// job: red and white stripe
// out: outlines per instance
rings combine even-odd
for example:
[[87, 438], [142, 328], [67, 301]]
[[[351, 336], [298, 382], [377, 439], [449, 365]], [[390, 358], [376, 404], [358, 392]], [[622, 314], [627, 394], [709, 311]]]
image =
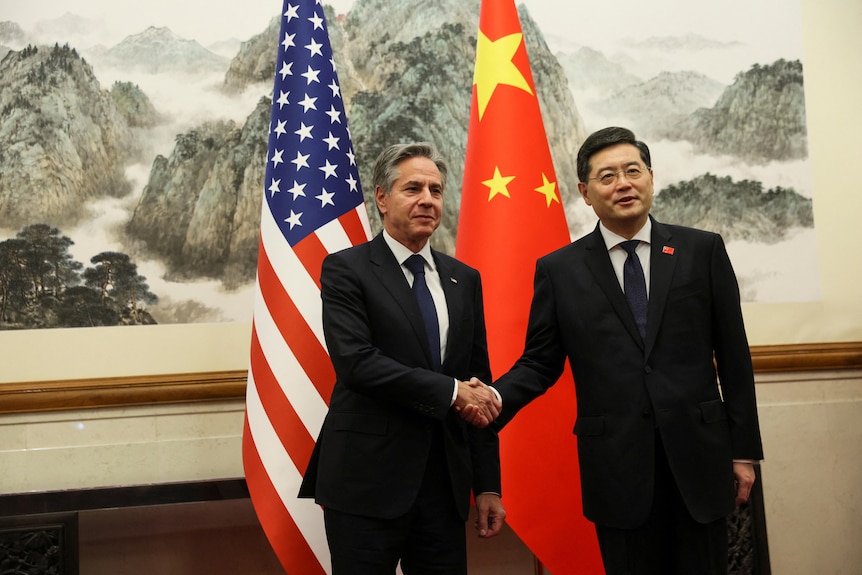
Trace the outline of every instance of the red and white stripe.
[[367, 241], [371, 232], [364, 204], [318, 229], [292, 248], [285, 240], [265, 202], [262, 217], [257, 281], [243, 439], [243, 462], [248, 486], [257, 514], [275, 552], [288, 574], [307, 575], [330, 573], [331, 565], [324, 530], [322, 509], [311, 500], [297, 497], [303, 474], [327, 410], [335, 376], [326, 348], [322, 328], [319, 275], [323, 259], [327, 254]]

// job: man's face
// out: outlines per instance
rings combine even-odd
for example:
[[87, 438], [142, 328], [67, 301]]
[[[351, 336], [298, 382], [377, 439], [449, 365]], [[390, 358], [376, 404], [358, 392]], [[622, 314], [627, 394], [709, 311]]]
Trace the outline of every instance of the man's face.
[[[620, 144], [600, 150], [590, 158], [590, 178], [586, 183], [580, 182], [578, 188], [587, 205], [592, 206], [597, 216], [608, 229], [624, 237], [630, 238], [646, 223], [653, 200], [653, 173], [644, 164], [636, 147], [629, 144]], [[640, 171], [640, 176], [634, 179], [626, 176], [627, 172], [631, 174]], [[602, 175], [611, 180], [609, 184], [601, 182]], [[607, 174], [616, 175], [608, 178]]]
[[378, 208], [383, 216], [383, 226], [391, 236], [414, 252], [418, 252], [425, 244], [440, 222], [443, 203], [443, 190], [439, 170], [432, 160], [424, 157], [413, 157], [405, 160], [398, 164], [398, 177], [395, 181], [389, 194], [376, 187], [375, 196]]

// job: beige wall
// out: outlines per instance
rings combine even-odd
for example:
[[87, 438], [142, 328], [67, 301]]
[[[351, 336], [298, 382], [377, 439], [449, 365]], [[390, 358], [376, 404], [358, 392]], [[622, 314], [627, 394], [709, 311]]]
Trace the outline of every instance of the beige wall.
[[810, 574], [857, 575], [862, 567], [862, 499], [859, 492], [862, 485], [862, 371], [849, 374], [811, 374], [763, 377], [757, 391], [765, 455], [761, 468], [771, 563], [774, 575], [805, 575]]
[[[858, 493], [862, 480], [862, 371], [854, 372], [759, 376], [758, 397], [766, 459], [761, 466], [771, 564], [775, 575], [857, 575], [862, 564], [862, 500]], [[0, 417], [0, 489], [1, 493], [238, 477], [242, 475], [240, 449], [243, 414], [243, 402], [227, 402], [204, 405], [125, 408]], [[512, 533], [503, 538], [488, 542], [471, 542], [474, 568], [470, 573], [529, 574], [530, 556]]]
[[[771, 561], [775, 575], [857, 574], [862, 564], [862, 419], [862, 372], [759, 377], [758, 392], [766, 455], [762, 470]], [[862, 3], [857, 0], [803, 0], [805, 71], [811, 157], [814, 170], [815, 209], [824, 299], [816, 304], [750, 305], [745, 310], [752, 345], [838, 341], [862, 341], [862, 258], [853, 250], [862, 245], [862, 186], [853, 168], [862, 163], [862, 121], [858, 112], [862, 96]], [[242, 476], [240, 449], [243, 409], [241, 401], [200, 405], [148, 407], [0, 416], [0, 493]], [[247, 362], [249, 325], [228, 324], [81, 330], [52, 330], [0, 333], [1, 382], [243, 369]], [[497, 541], [495, 551], [478, 550], [489, 573], [520, 572], [501, 569], [507, 553], [520, 553], [510, 541]], [[151, 351], [146, 354], [129, 353], [139, 345]]]

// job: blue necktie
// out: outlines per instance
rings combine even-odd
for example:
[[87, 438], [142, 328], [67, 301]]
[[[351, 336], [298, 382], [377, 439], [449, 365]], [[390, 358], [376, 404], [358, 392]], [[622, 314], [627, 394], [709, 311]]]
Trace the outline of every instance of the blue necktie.
[[624, 292], [634, 316], [641, 336], [645, 338], [646, 330], [648, 301], [644, 274], [640, 260], [635, 251], [639, 244], [640, 240], [628, 240], [620, 244], [628, 255], [623, 267]]
[[435, 370], [439, 370], [441, 365], [440, 336], [436, 308], [425, 278], [424, 258], [420, 255], [414, 254], [403, 263], [412, 273], [414, 277], [412, 289], [417, 299], [424, 322], [431, 351], [433, 365]]

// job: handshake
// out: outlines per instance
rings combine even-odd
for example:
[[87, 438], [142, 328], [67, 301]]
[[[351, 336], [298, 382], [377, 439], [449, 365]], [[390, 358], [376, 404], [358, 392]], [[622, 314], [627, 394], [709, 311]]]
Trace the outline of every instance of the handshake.
[[468, 382], [458, 380], [458, 391], [453, 407], [465, 421], [479, 428], [484, 428], [494, 421], [499, 415], [502, 408], [502, 403], [494, 390], [475, 377], [472, 377]]

